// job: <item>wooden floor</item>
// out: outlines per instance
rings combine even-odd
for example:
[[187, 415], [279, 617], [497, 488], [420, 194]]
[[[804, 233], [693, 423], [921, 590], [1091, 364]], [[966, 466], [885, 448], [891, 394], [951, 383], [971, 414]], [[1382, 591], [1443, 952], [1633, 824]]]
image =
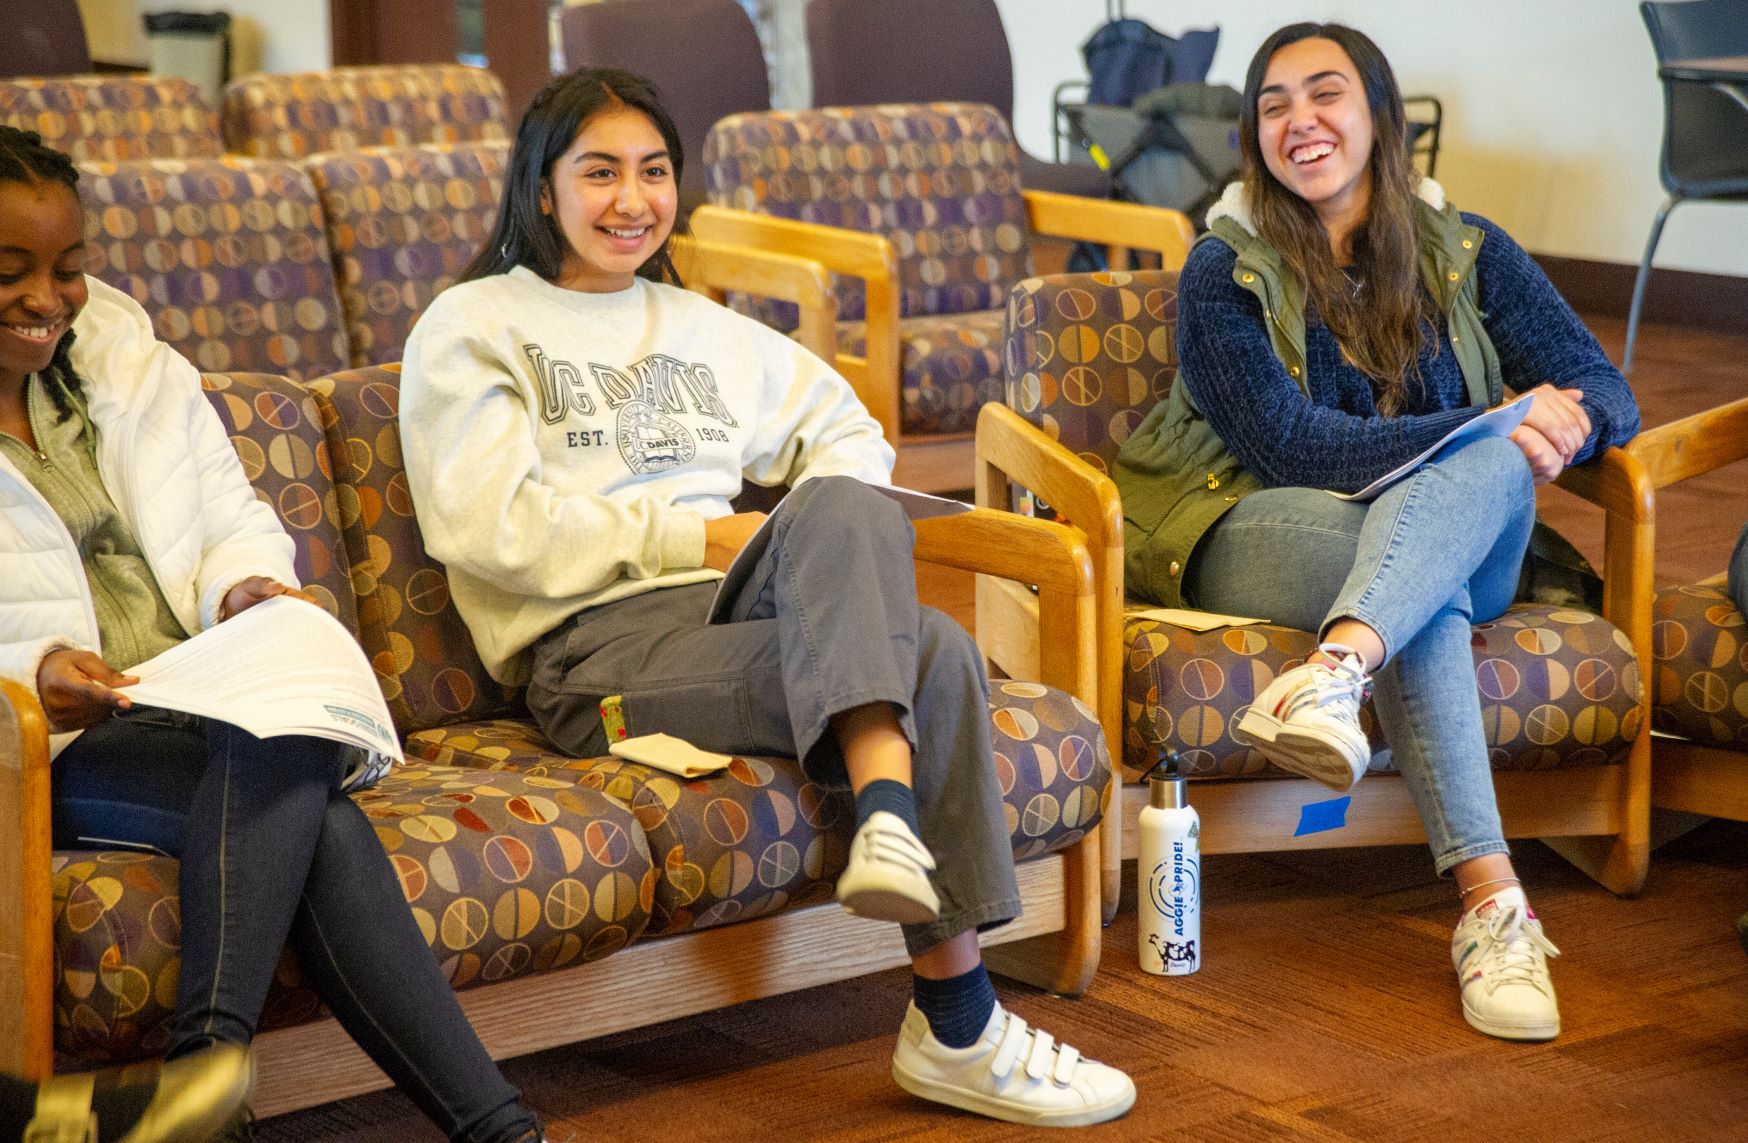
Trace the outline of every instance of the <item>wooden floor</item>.
[[[1138, 971], [1132, 904], [1107, 932], [1102, 967], [1086, 997], [1070, 1002], [998, 981], [1004, 1003], [1093, 1056], [1128, 1069], [1141, 1089], [1137, 1106], [1123, 1121], [1090, 1130], [1089, 1138], [1235, 1140], [1295, 1135], [1329, 1139], [1748, 1140], [1748, 963], [1732, 927], [1748, 904], [1748, 826], [1714, 821], [1656, 851], [1645, 892], [1633, 901], [1610, 896], [1536, 842], [1518, 845], [1516, 860], [1561, 957], [1554, 964], [1565, 1030], [1551, 1045], [1508, 1044], [1475, 1034], [1462, 1020], [1447, 950], [1457, 899], [1418, 847], [1209, 858], [1205, 869], [1204, 970], [1190, 978], [1153, 978]], [[913, 1100], [891, 1084], [888, 1060], [909, 987], [906, 973], [892, 972], [509, 1061], [504, 1071], [554, 1124], [553, 1138], [683, 1141], [1013, 1139], [1030, 1133]], [[1634, 383], [1650, 426], [1748, 393], [1748, 338], [1652, 326], [1641, 329]], [[1659, 499], [1659, 575], [1694, 580], [1721, 570], [1748, 512], [1748, 466], [1739, 466]], [[398, 1093], [378, 1093], [264, 1122], [262, 1140], [423, 1141], [441, 1138]], [[1601, 543], [1589, 511], [1556, 494], [1543, 506], [1564, 532], [1594, 557]], [[963, 577], [929, 576], [924, 595], [957, 615], [968, 616], [970, 591]], [[1624, 322], [1596, 318], [1590, 324], [1618, 360]]]

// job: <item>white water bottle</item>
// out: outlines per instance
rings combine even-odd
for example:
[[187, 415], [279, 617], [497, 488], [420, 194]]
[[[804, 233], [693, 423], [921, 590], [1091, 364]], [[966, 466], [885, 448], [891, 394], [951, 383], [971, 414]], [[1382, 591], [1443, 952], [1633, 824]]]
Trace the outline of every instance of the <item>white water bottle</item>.
[[1150, 802], [1139, 814], [1138, 906], [1139, 956], [1142, 969], [1152, 974], [1185, 975], [1200, 969], [1201, 952], [1199, 815], [1188, 803], [1185, 777], [1157, 766], [1149, 774]]

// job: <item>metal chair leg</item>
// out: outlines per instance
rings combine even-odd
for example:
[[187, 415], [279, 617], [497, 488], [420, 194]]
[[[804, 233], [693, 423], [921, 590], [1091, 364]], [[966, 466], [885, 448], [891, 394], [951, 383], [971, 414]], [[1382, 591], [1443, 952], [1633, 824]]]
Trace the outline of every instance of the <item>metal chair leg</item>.
[[1623, 373], [1631, 371], [1634, 345], [1645, 290], [1654, 255], [1666, 220], [1673, 207], [1684, 200], [1680, 195], [1671, 195], [1656, 213], [1645, 251], [1636, 275], [1629, 312], [1624, 355], [1621, 368]]

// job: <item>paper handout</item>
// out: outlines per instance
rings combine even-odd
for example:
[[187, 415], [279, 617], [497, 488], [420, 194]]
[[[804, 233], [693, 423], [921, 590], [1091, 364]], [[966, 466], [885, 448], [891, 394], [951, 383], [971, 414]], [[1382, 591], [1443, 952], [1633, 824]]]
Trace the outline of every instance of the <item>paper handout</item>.
[[274, 597], [261, 602], [130, 670], [141, 682], [119, 689], [138, 705], [184, 711], [233, 724], [260, 738], [291, 734], [313, 735], [352, 745], [396, 762], [405, 760], [375, 674], [353, 635], [323, 609], [292, 597]]
[[1488, 411], [1452, 430], [1430, 447], [1409, 461], [1378, 478], [1355, 493], [1330, 493], [1340, 499], [1365, 502], [1374, 499], [1389, 487], [1411, 474], [1437, 453], [1457, 443], [1485, 436], [1508, 436], [1517, 429], [1528, 413], [1533, 394], [1525, 394], [1510, 402]]

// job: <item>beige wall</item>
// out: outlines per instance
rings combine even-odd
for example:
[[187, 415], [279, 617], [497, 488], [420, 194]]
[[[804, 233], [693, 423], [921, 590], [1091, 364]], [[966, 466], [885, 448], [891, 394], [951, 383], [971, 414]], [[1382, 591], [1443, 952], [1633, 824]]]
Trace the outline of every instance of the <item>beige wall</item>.
[[[1540, 253], [1636, 264], [1654, 212], [1665, 196], [1656, 177], [1663, 113], [1652, 51], [1634, 0], [1475, 0], [1462, 4], [1421, 0], [1323, 0], [1315, 5], [1285, 0], [1128, 0], [1128, 11], [1168, 33], [1219, 25], [1223, 36], [1210, 79], [1240, 87], [1249, 56], [1272, 29], [1300, 19], [1336, 19], [1371, 34], [1389, 56], [1404, 90], [1438, 94], [1445, 102], [1446, 123], [1439, 175], [1456, 203], [1494, 218], [1527, 247]], [[1016, 73], [1016, 129], [1023, 144], [1037, 154], [1047, 154], [1050, 89], [1061, 79], [1085, 76], [1078, 47], [1105, 16], [1103, 0], [998, 0], [1010, 38]], [[1690, 203], [1674, 212], [1658, 252], [1658, 266], [1748, 276], [1748, 207]]]
[[329, 66], [331, 55], [328, 0], [78, 0], [94, 58], [107, 62], [146, 65], [147, 49], [141, 18], [143, 13], [168, 10], [229, 12], [234, 17], [233, 46], [236, 71], [261, 70], [276, 72], [319, 70]]

